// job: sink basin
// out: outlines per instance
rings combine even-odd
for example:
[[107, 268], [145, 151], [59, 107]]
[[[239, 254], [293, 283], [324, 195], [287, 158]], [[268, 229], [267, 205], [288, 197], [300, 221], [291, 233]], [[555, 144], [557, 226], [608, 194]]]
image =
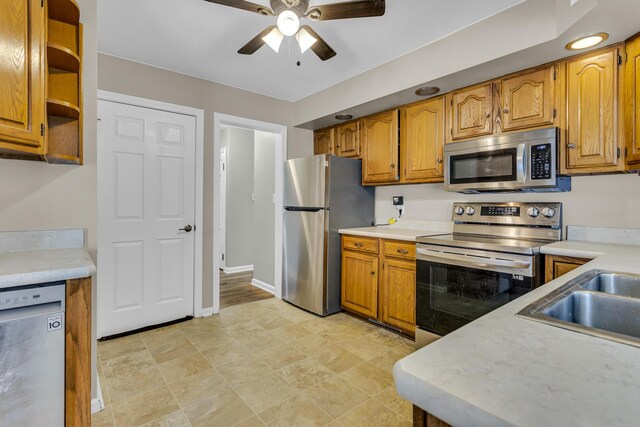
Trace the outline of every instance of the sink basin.
[[526, 307], [518, 315], [522, 317], [565, 329], [640, 347], [640, 276], [629, 275], [597, 270], [591, 270], [573, 279], [566, 284]]
[[623, 274], [609, 273], [602, 272], [580, 286], [589, 291], [601, 292], [616, 295], [627, 296], [635, 298], [640, 298], [640, 276], [635, 276]]
[[545, 315], [558, 320], [614, 333], [626, 335], [640, 339], [640, 299], [632, 298], [619, 298], [604, 293], [584, 291], [574, 291], [540, 311]]

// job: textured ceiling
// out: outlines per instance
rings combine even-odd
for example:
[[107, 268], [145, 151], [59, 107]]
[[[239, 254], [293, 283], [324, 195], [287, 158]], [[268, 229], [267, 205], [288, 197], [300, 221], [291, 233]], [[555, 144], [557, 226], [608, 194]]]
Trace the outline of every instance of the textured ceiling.
[[[322, 63], [310, 50], [302, 55], [294, 38], [285, 38], [278, 55], [266, 45], [252, 56], [238, 55], [236, 51], [267, 26], [275, 23], [276, 19], [199, 0], [98, 0], [98, 44], [100, 52], [151, 65], [290, 101], [299, 100], [401, 56], [496, 14], [521, 2], [520, 0], [387, 0], [387, 14], [383, 17], [321, 22], [302, 21], [313, 27], [338, 53], [335, 58]], [[311, 5], [337, 2], [312, 0]], [[253, 0], [257, 3], [268, 5], [268, 0]]]

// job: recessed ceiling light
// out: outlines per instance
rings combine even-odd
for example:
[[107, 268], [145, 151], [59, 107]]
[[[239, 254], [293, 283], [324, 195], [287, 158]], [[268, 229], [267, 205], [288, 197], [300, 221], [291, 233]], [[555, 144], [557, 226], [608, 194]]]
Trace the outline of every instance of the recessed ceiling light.
[[419, 96], [430, 96], [436, 94], [440, 91], [440, 88], [436, 87], [425, 86], [420, 88], [415, 91], [415, 94]]
[[347, 114], [339, 114], [334, 117], [338, 120], [344, 121], [353, 119], [353, 115]]
[[567, 44], [566, 48], [570, 50], [580, 50], [589, 48], [594, 46], [608, 39], [609, 35], [606, 33], [596, 33], [576, 39]]

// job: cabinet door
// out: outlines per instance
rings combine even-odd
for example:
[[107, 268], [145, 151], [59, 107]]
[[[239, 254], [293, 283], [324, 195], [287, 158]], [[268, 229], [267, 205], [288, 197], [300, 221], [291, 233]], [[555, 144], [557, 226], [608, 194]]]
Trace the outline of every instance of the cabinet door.
[[452, 123], [452, 139], [456, 140], [461, 139], [493, 134], [493, 84], [489, 83], [481, 86], [474, 87], [453, 93], [451, 100], [452, 111], [451, 115]]
[[614, 49], [593, 56], [575, 60], [567, 64], [567, 169], [577, 173], [613, 171], [617, 169], [618, 161], [617, 113], [618, 91], [618, 50]]
[[640, 37], [636, 37], [635, 39], [627, 43], [626, 48], [625, 80], [626, 84], [625, 104], [626, 112], [626, 136], [628, 153], [627, 162], [631, 165], [631, 169], [637, 169], [640, 165]]
[[339, 126], [335, 128], [335, 148], [337, 156], [346, 157], [360, 157], [361, 153], [359, 135], [359, 122], [351, 122]]
[[402, 162], [402, 182], [438, 182], [444, 179], [443, 167], [445, 132], [445, 101], [442, 97], [404, 108], [401, 113], [402, 121], [401, 141], [400, 146]]
[[14, 0], [0, 2], [0, 44], [2, 53], [0, 55], [0, 148], [4, 149], [37, 154], [44, 154], [44, 139], [41, 133], [41, 126], [44, 126], [44, 56], [44, 8], [41, 7], [40, 0]]
[[314, 155], [327, 154], [334, 154], [334, 128], [326, 129], [319, 130], [314, 132]]
[[398, 110], [393, 110], [362, 119], [361, 122], [361, 140], [364, 152], [363, 159], [363, 184], [369, 184], [391, 183], [399, 181], [398, 162], [399, 158], [398, 153]]
[[344, 309], [372, 319], [377, 319], [378, 285], [378, 257], [373, 255], [369, 255], [348, 251], [342, 251], [342, 275], [341, 304]]
[[380, 288], [381, 321], [387, 324], [411, 333], [415, 332], [415, 311], [416, 265], [414, 261], [389, 258], [385, 258], [383, 262], [383, 268]]
[[554, 74], [555, 66], [503, 80], [502, 84], [503, 130], [508, 131], [554, 124], [554, 109], [555, 105], [554, 88]]
[[545, 282], [549, 282], [563, 275], [572, 271], [590, 261], [587, 259], [559, 256], [547, 255], [545, 261]]

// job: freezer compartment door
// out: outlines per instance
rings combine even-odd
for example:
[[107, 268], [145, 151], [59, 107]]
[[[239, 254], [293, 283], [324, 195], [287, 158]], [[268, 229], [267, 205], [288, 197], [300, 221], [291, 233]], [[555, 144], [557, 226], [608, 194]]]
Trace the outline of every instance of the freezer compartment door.
[[285, 181], [284, 206], [303, 207], [315, 207], [322, 208], [327, 207], [327, 179], [328, 156], [322, 155], [314, 156], [290, 160], [286, 162], [285, 173]]
[[326, 315], [326, 238], [329, 212], [325, 210], [307, 211], [297, 211], [285, 210], [284, 219], [284, 261], [283, 265], [284, 289], [283, 298], [295, 305], [319, 315]]

